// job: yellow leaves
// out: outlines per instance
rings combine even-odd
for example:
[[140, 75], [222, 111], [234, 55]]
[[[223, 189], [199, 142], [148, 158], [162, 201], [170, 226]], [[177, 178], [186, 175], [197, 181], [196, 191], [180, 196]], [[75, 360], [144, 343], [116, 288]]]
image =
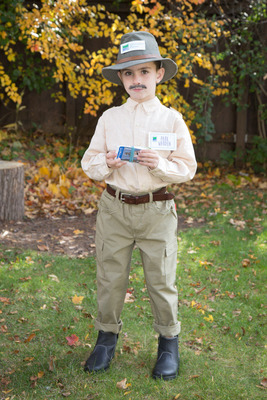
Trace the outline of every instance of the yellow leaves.
[[185, 81], [184, 87], [187, 88], [190, 86], [190, 81], [187, 77]]
[[203, 84], [205, 83], [201, 80], [195, 77], [193, 77], [192, 80], [193, 82], [201, 86], [205, 85]]
[[42, 166], [44, 167], [39, 168], [39, 176], [42, 177], [49, 179], [50, 177], [50, 171], [46, 166]]
[[51, 183], [51, 181], [48, 186], [48, 190], [56, 197], [59, 197], [60, 193], [60, 191], [58, 185], [54, 184], [56, 183]]
[[6, 94], [13, 102], [18, 104], [19, 106], [21, 103], [22, 99], [18, 92], [18, 88], [17, 87], [11, 80], [9, 76], [5, 73], [3, 65], [0, 62], [0, 83]]
[[207, 317], [204, 317], [204, 319], [208, 322], [213, 322], [214, 320], [213, 316], [211, 314]]
[[7, 56], [8, 61], [11, 62], [15, 61], [16, 57], [16, 54], [15, 53], [11, 51]]
[[86, 68], [90, 68], [90, 64], [85, 60], [84, 59], [83, 64], [84, 64]]
[[84, 230], [81, 230], [77, 229], [72, 232], [76, 235], [84, 234]]
[[[114, 32], [118, 29], [120, 22], [117, 18], [112, 25], [111, 27], [111, 31]], [[105, 32], [107, 32], [106, 30]]]
[[7, 33], [5, 31], [1, 31], [0, 34], [0, 36], [3, 38], [1, 39], [5, 39], [7, 37]]
[[0, 143], [3, 139], [4, 141], [8, 136], [7, 132], [2, 130], [0, 130]]
[[57, 164], [50, 168], [48, 165], [43, 165], [38, 169], [38, 174], [34, 175], [34, 182], [39, 184], [40, 180], [48, 181], [47, 187], [47, 191], [53, 196], [57, 198], [61, 197], [68, 198], [71, 196], [69, 190], [71, 186], [71, 177], [78, 177], [82, 172], [81, 168], [76, 168], [70, 169], [67, 173], [69, 177], [65, 174], [60, 171], [60, 168]]
[[72, 303], [76, 305], [81, 304], [84, 298], [84, 296], [78, 296], [75, 294], [72, 298]]
[[141, 14], [145, 11], [145, 7], [142, 5], [144, 4], [143, 0], [136, 0], [132, 1], [131, 11], [135, 11]]
[[75, 52], [79, 52], [83, 50], [83, 46], [81, 46], [76, 43], [68, 43], [68, 47], [73, 51]]
[[[104, 6], [100, 3], [90, 6], [83, 0], [75, 1], [59, 0], [55, 3], [42, 1], [40, 7], [33, 7], [29, 10], [24, 7], [18, 7], [18, 14], [19, 40], [27, 42], [27, 50], [48, 61], [53, 67], [53, 78], [56, 83], [65, 82], [71, 96], [75, 98], [82, 94], [86, 101], [83, 113], [97, 116], [100, 104], [111, 105], [117, 92], [102, 87], [106, 82], [101, 75], [102, 68], [114, 62], [118, 51], [119, 39], [123, 34], [132, 30], [147, 30], [160, 39], [159, 43], [162, 54], [175, 60], [179, 68], [177, 77], [183, 81], [185, 88], [189, 88], [192, 82], [200, 86], [208, 85], [200, 77], [195, 67], [205, 68], [212, 75], [222, 77], [227, 73], [221, 66], [217, 66], [212, 54], [204, 48], [206, 44], [214, 45], [221, 34], [224, 22], [201, 18], [192, 7], [192, 3], [199, 4], [205, 0], [181, 1], [182, 14], [177, 15], [168, 12], [161, 1], [135, 0], [131, 1], [131, 11], [123, 21], [118, 15], [107, 12]], [[178, 108], [182, 113], [190, 129], [194, 121], [192, 106], [188, 104], [182, 96], [178, 97], [178, 87], [168, 82], [162, 96], [164, 104]], [[2, 88], [1, 98], [7, 98], [21, 105], [21, 97], [15, 84], [8, 75], [0, 71], [0, 81]], [[105, 45], [97, 51], [86, 50], [86, 41], [92, 38], [106, 38], [113, 44], [110, 48]], [[209, 87], [210, 91], [216, 96], [225, 95], [228, 91], [228, 86], [217, 83], [213, 88]], [[4, 51], [9, 62], [16, 62], [16, 54], [11, 45], [10, 39]], [[66, 95], [59, 89], [55, 94], [55, 101], [60, 102], [66, 102]], [[7, 31], [0, 31], [0, 38], [7, 41], [10, 28], [8, 21], [5, 27]], [[58, 191], [55, 186], [50, 186], [51, 192], [67, 196], [66, 188]]]
[[117, 382], [116, 387], [121, 390], [125, 390], [132, 385], [129, 383], [127, 383], [127, 378], [125, 378], [121, 381]]

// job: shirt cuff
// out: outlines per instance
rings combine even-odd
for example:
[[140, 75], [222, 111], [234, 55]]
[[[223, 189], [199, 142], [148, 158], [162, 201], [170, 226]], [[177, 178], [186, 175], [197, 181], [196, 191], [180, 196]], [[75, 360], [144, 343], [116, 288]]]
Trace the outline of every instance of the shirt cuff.
[[166, 165], [162, 157], [159, 157], [159, 162], [157, 167], [153, 169], [151, 169], [149, 168], [150, 173], [153, 175], [161, 178], [162, 176], [166, 174]]

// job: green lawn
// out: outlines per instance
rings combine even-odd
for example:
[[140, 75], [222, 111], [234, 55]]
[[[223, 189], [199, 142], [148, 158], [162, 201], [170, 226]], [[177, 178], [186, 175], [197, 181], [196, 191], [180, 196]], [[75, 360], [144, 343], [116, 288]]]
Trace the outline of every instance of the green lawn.
[[[152, 328], [152, 317], [138, 250], [134, 251], [129, 288], [132, 293], [132, 302], [125, 304], [122, 317], [124, 325], [120, 335], [115, 358], [109, 370], [105, 373], [90, 375], [83, 373], [83, 363], [94, 345], [97, 333], [94, 329], [94, 319], [96, 315], [95, 258], [75, 259], [43, 253], [0, 247], [0, 399], [22, 399], [47, 400], [67, 398], [72, 400], [107, 399], [150, 400], [195, 399], [214, 400], [263, 399], [266, 388], [266, 349], [265, 344], [266, 330], [264, 326], [266, 310], [266, 232], [264, 228], [265, 207], [263, 191], [235, 187], [227, 185], [215, 185], [200, 193], [182, 198], [183, 192], [177, 197], [178, 213], [203, 223], [179, 232], [177, 283], [179, 290], [179, 318], [182, 324], [180, 339], [181, 363], [179, 378], [168, 382], [152, 380], [151, 373], [156, 358], [157, 338]], [[126, 379], [125, 389], [118, 388], [117, 383]], [[75, 343], [70, 347], [66, 338]], [[179, 196], [183, 207], [179, 209]]]

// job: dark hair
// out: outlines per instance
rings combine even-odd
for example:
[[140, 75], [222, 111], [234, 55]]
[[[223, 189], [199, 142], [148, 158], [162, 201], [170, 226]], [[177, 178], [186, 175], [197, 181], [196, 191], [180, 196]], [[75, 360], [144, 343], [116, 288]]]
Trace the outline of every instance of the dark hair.
[[160, 61], [156, 61], [154, 62], [156, 66], [156, 70], [160, 70], [158, 69], [162, 68], [162, 62]]

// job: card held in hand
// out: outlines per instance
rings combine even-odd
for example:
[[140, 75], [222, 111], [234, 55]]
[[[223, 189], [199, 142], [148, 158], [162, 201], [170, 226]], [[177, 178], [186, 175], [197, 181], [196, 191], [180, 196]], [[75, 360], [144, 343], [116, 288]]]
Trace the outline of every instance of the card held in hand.
[[139, 148], [127, 146], [120, 146], [117, 153], [117, 158], [119, 158], [123, 161], [134, 162], [138, 162], [137, 157], [139, 153], [140, 150], [142, 150], [142, 148]]

